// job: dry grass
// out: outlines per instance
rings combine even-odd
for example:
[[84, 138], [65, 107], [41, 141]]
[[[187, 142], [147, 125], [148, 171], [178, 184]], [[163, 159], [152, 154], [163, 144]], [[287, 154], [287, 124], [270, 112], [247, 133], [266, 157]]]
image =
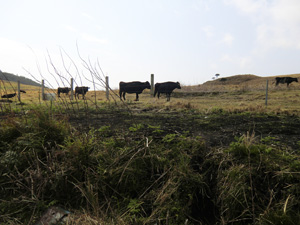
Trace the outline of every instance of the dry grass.
[[[292, 74], [290, 75], [281, 75], [277, 76], [261, 77], [253, 75], [238, 75], [229, 77], [221, 78], [211, 81], [209, 81], [201, 85], [193, 86], [188, 86], [182, 89], [182, 91], [203, 92], [213, 92], [211, 91], [220, 92], [243, 91], [257, 91], [257, 90], [261, 91], [266, 89], [266, 83], [268, 79], [268, 90], [287, 90], [286, 84], [281, 84], [275, 87], [275, 77], [289, 77], [300, 78], [300, 74]], [[290, 85], [289, 89], [299, 89], [299, 84], [294, 82]]]
[[[300, 101], [299, 97], [300, 93], [300, 83], [293, 82], [288, 88], [285, 84], [275, 85], [275, 77], [260, 77], [252, 75], [241, 75], [225, 78], [227, 81], [219, 81], [223, 78], [207, 82], [202, 85], [194, 86], [183, 86], [181, 90], [176, 89], [173, 94], [170, 102], [167, 102], [164, 95], [159, 99], [151, 97], [149, 90], [145, 90], [140, 96], [140, 102], [134, 102], [135, 94], [126, 94], [126, 102], [134, 108], [141, 109], [145, 108], [161, 110], [162, 109], [170, 109], [175, 110], [179, 109], [190, 110], [198, 110], [208, 112], [217, 109], [222, 109], [227, 111], [238, 112], [246, 111], [257, 112], [268, 112], [292, 114], [299, 114], [300, 108]], [[88, 101], [96, 103], [107, 102], [116, 102], [117, 106], [122, 104], [117, 95], [119, 90], [115, 90], [114, 93], [111, 92], [109, 101], [106, 98], [105, 91], [89, 91], [86, 96]], [[40, 88], [35, 86], [21, 85], [21, 89], [25, 90], [27, 93], [21, 95], [21, 101], [27, 105], [40, 103]], [[0, 94], [14, 93], [17, 88], [17, 84], [13, 82], [7, 83], [1, 83]], [[62, 94], [60, 98], [56, 97], [55, 104], [66, 103], [71, 104], [69, 97]], [[266, 81], [269, 80], [268, 91], [268, 99], [266, 107]], [[56, 90], [46, 89], [46, 92], [56, 93]], [[13, 105], [17, 103], [17, 97], [15, 97], [12, 104]], [[292, 77], [298, 77], [300, 74], [288, 75]], [[44, 104], [48, 104], [46, 101]]]

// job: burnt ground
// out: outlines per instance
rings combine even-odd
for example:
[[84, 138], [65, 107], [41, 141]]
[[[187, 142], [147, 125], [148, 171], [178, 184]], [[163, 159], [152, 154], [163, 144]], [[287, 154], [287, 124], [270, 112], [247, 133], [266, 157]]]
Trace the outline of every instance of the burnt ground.
[[[190, 111], [183, 112], [173, 111], [148, 111], [138, 110], [130, 113], [122, 110], [106, 111], [104, 110], [97, 113], [84, 113], [81, 115], [74, 115], [69, 118], [71, 125], [79, 131], [85, 132], [92, 128], [97, 129], [104, 126], [109, 126], [111, 130], [114, 134], [123, 134], [129, 132], [129, 128], [136, 124], [140, 124], [144, 126], [143, 135], [149, 135], [155, 138], [160, 138], [167, 134], [173, 133], [182, 134], [188, 133], [189, 136], [200, 136], [205, 140], [207, 147], [216, 148], [220, 147], [223, 148], [228, 146], [231, 142], [235, 141], [235, 137], [241, 137], [249, 132], [250, 136], [254, 132], [255, 136], [259, 138], [272, 137], [272, 144], [277, 145], [284, 149], [296, 150], [300, 150], [300, 119], [298, 116], [278, 115], [246, 113], [231, 113], [223, 112], [208, 114], [203, 114]], [[149, 125], [162, 131], [157, 133], [149, 131]]]

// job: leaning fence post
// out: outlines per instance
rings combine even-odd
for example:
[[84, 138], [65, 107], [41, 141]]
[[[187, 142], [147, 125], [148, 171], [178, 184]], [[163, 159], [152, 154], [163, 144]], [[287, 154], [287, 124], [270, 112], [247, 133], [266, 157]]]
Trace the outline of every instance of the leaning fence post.
[[20, 81], [18, 81], [18, 101], [21, 102], [20, 89]]
[[109, 77], [108, 76], [104, 77], [106, 78], [106, 82], [105, 80], [106, 84], [105, 82], [106, 86], [105, 84], [106, 88], [106, 97], [108, 101], [109, 99]]
[[74, 91], [72, 90], [74, 89], [73, 84], [73, 78], [71, 78], [70, 83], [71, 83], [70, 87], [71, 89], [70, 100], [73, 100]]
[[42, 94], [41, 92], [42, 96], [42, 100], [45, 100], [44, 87], [44, 80], [42, 80], [42, 85], [41, 90], [42, 88]]
[[150, 95], [152, 95], [153, 97], [154, 91], [154, 74], [151, 74], [151, 86]]
[[267, 107], [268, 101], [268, 79], [266, 82], [266, 91], [265, 104]]

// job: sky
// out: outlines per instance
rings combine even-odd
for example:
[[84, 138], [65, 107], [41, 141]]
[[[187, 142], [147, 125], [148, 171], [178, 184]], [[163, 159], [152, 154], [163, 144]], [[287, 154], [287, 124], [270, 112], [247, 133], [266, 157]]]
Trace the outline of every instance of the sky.
[[[197, 85], [213, 79], [216, 74], [225, 77], [241, 74], [252, 74], [260, 76], [270, 76], [300, 73], [300, 0], [25, 0], [0, 0], [1, 5], [0, 22], [0, 70], [29, 78], [39, 80], [44, 79], [54, 87], [65, 86], [70, 77], [74, 77], [76, 84], [91, 86], [92, 75], [83, 63], [88, 63], [101, 77], [108, 76], [110, 88], [117, 88], [120, 81], [128, 82], [133, 81], [150, 81], [150, 75], [154, 74], [155, 82], [178, 81], [183, 85]], [[102, 86], [96, 86], [97, 90]]]

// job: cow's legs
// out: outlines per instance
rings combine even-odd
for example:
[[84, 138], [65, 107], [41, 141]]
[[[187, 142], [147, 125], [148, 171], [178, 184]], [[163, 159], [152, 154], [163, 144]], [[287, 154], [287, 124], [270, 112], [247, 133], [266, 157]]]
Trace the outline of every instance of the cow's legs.
[[126, 92], [123, 92], [123, 99], [126, 100], [125, 96]]
[[170, 101], [170, 93], [166, 93], [167, 101]]
[[136, 100], [134, 101], [139, 101], [139, 96], [137, 92], [136, 94]]
[[160, 96], [160, 92], [158, 92], [157, 97], [158, 95], [158, 100]]

